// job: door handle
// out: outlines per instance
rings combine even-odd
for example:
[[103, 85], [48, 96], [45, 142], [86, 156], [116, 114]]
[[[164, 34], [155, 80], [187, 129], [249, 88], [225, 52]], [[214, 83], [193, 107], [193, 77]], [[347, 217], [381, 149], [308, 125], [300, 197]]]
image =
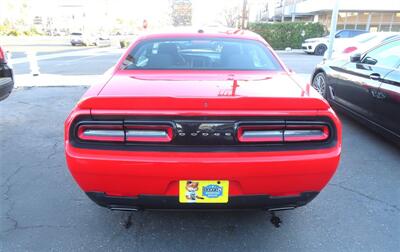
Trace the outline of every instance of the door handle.
[[377, 73], [373, 73], [369, 75], [370, 79], [373, 80], [380, 80], [381, 78], [380, 74]]

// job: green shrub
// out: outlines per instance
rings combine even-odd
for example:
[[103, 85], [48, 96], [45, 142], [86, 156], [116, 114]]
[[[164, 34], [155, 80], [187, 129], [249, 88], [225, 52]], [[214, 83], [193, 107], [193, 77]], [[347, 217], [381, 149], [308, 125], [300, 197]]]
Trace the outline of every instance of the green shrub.
[[8, 36], [18, 36], [22, 34], [16, 30], [12, 29], [13, 30], [9, 30], [6, 34]]
[[43, 35], [35, 28], [33, 27], [29, 30], [27, 30], [22, 33], [27, 36], [32, 36]]
[[129, 46], [130, 42], [127, 40], [120, 40], [120, 46], [121, 48], [125, 48]]
[[301, 44], [305, 39], [315, 37], [320, 37], [324, 35], [324, 26], [319, 23], [297, 22], [286, 22], [282, 23], [251, 23], [249, 29], [259, 34], [275, 49], [280, 50], [284, 49], [288, 47], [295, 49], [301, 48]]

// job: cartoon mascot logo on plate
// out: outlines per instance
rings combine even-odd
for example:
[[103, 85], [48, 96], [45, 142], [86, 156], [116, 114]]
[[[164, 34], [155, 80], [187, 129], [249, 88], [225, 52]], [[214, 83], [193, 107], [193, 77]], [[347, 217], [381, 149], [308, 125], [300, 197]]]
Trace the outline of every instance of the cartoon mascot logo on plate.
[[189, 181], [187, 181], [186, 186], [186, 199], [190, 202], [194, 202], [198, 199], [199, 199], [203, 200], [204, 198], [197, 195], [197, 192], [199, 188], [199, 182]]

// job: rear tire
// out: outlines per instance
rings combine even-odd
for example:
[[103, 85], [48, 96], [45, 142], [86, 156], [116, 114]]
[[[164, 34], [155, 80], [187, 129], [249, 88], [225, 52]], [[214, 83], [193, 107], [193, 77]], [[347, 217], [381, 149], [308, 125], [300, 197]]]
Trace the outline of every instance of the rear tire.
[[312, 87], [326, 99], [327, 99], [328, 88], [329, 88], [326, 80], [326, 76], [324, 72], [318, 72], [314, 77], [312, 83]]
[[323, 44], [320, 44], [315, 48], [314, 53], [316, 55], [324, 55], [325, 51], [327, 50], [327, 46]]

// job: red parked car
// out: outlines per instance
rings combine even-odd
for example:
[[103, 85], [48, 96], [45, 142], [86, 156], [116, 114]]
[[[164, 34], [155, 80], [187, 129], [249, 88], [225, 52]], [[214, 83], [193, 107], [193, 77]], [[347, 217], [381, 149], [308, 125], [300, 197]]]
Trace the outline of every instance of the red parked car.
[[272, 211], [295, 208], [306, 204], [316, 197], [332, 177], [338, 165], [341, 149], [341, 123], [326, 101], [308, 84], [303, 84], [278, 58], [270, 46], [258, 35], [247, 31], [223, 32], [208, 32], [200, 31], [191, 33], [173, 33], [142, 35], [132, 44], [116, 65], [109, 77], [100, 85], [91, 87], [75, 107], [65, 122], [65, 154], [70, 172], [84, 192], [99, 205], [115, 210], [166, 209], [261, 209]]

